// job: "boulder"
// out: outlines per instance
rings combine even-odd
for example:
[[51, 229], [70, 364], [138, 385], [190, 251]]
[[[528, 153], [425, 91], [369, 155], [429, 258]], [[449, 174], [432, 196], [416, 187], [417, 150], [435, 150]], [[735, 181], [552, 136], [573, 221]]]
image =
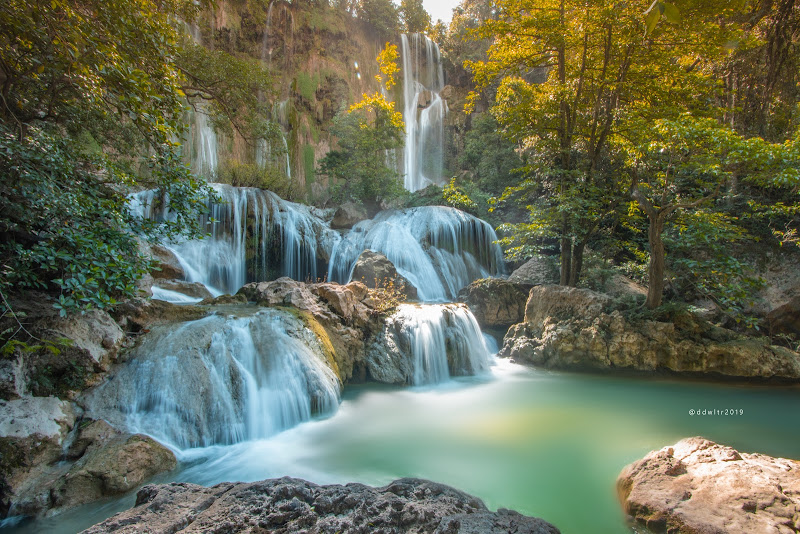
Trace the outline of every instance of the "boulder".
[[545, 257], [541, 256], [534, 256], [524, 264], [512, 272], [508, 279], [509, 281], [517, 283], [533, 285], [553, 284], [558, 282], [558, 272], [555, 264]]
[[151, 271], [152, 277], [156, 279], [185, 279], [185, 272], [178, 259], [172, 251], [160, 245], [153, 245], [150, 250], [151, 255], [156, 263], [156, 268]]
[[238, 292], [250, 301], [262, 306], [275, 306], [293, 309], [306, 324], [323, 342], [331, 354], [340, 378], [343, 382], [352, 377], [355, 369], [364, 359], [367, 340], [375, 333], [379, 332], [383, 325], [383, 319], [376, 309], [376, 304], [370, 295], [368, 288], [361, 282], [352, 282], [346, 285], [331, 283], [306, 284], [284, 277], [274, 281], [247, 284]]
[[343, 533], [376, 532], [486, 533], [557, 534], [559, 530], [545, 521], [505, 509], [492, 512], [478, 499], [447, 486], [419, 479], [400, 479], [380, 488], [356, 484], [322, 486], [301, 480], [286, 477], [254, 483], [223, 483], [209, 488], [185, 483], [146, 486], [140, 490], [134, 507], [86, 530], [84, 534], [151, 532], [155, 533], [228, 532], [254, 533], [259, 532], [339, 532]]
[[[75, 409], [71, 403], [54, 397], [25, 397], [8, 401], [0, 401], [0, 515], [5, 516], [23, 491], [28, 480], [35, 476], [36, 470], [58, 460], [62, 453], [62, 445], [75, 422]], [[36, 501], [30, 505], [34, 513], [40, 511], [48, 503]], [[29, 508], [17, 506], [14, 513], [29, 513]]]
[[366, 209], [364, 206], [351, 202], [346, 202], [337, 208], [333, 216], [331, 223], [331, 228], [338, 229], [346, 229], [350, 228], [359, 222], [368, 218], [368, 214]]
[[137, 334], [147, 330], [154, 325], [174, 322], [187, 321], [201, 318], [209, 314], [209, 309], [199, 306], [185, 306], [154, 299], [131, 299], [117, 305], [112, 312], [115, 319], [128, 334]]
[[154, 286], [169, 291], [173, 291], [193, 298], [206, 299], [210, 299], [214, 297], [203, 284], [198, 282], [190, 282], [179, 280], [159, 280], [152, 285]]
[[800, 462], [758, 454], [741, 453], [733, 449], [699, 437], [683, 439], [674, 445], [650, 453], [644, 458], [624, 468], [617, 481], [619, 497], [625, 511], [637, 522], [654, 532], [668, 532], [677, 534], [794, 533], [800, 531]]
[[741, 338], [734, 333], [707, 323], [687, 313], [678, 315], [669, 322], [626, 318], [618, 310], [611, 310], [609, 297], [589, 290], [554, 286], [536, 286], [531, 289], [526, 308], [525, 321], [511, 327], [506, 335], [500, 355], [542, 367], [580, 370], [656, 372], [663, 371], [716, 377], [721, 376], [748, 379], [774, 379], [793, 382], [800, 382], [800, 355], [786, 348], [770, 345], [765, 339]]
[[767, 321], [771, 333], [778, 334], [789, 334], [800, 335], [800, 296], [796, 296], [785, 304], [771, 311], [767, 316]]
[[390, 281], [397, 286], [402, 285], [402, 291], [409, 299], [414, 300], [418, 299], [417, 288], [413, 285], [404, 277], [398, 273], [393, 263], [384, 254], [370, 250], [365, 250], [358, 258], [355, 263], [351, 276], [352, 280], [363, 282], [367, 287], [374, 288], [379, 285], [384, 285]]
[[458, 299], [467, 304], [478, 322], [482, 328], [502, 330], [501, 336], [510, 326], [524, 321], [526, 305], [531, 287], [530, 285], [518, 283], [507, 280], [491, 279], [476, 280], [459, 292]]
[[51, 491], [55, 507], [72, 507], [94, 501], [104, 497], [119, 495], [131, 490], [157, 474], [174, 469], [177, 465], [177, 460], [172, 452], [148, 436], [139, 434], [133, 435], [118, 431], [103, 421], [93, 421], [81, 429], [75, 442], [69, 451], [69, 456], [79, 458], [64, 476], [57, 481]]

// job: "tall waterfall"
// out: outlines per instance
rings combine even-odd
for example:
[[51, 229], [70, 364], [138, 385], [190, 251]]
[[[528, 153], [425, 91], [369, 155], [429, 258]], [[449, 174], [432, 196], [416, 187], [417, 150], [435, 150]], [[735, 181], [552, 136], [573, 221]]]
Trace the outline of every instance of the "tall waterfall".
[[217, 137], [206, 111], [206, 107], [202, 105], [198, 105], [196, 110], [191, 112], [192, 118], [192, 126], [191, 130], [192, 136], [192, 170], [200, 176], [208, 178], [215, 176], [218, 166]]
[[133, 352], [128, 362], [117, 371], [114, 378], [92, 391], [85, 402], [91, 417], [106, 419], [133, 432], [145, 433], [176, 448], [229, 444], [247, 440], [265, 438], [310, 419], [314, 414], [333, 413], [339, 404], [340, 381], [327, 364], [320, 342], [299, 320], [288, 312], [268, 308], [248, 317], [233, 318], [216, 315], [175, 326], [155, 328]]
[[425, 385], [445, 382], [452, 376], [479, 374], [488, 370], [491, 359], [490, 352], [476, 319], [466, 306], [453, 304], [437, 305], [417, 305], [403, 304], [387, 321], [386, 334], [389, 339], [387, 344], [410, 356], [411, 365], [410, 382], [414, 385]]
[[503, 268], [501, 248], [495, 242], [497, 237], [491, 226], [486, 222], [453, 208], [443, 207], [421, 207], [404, 210], [380, 212], [374, 219], [360, 222], [340, 241], [334, 246], [329, 266], [328, 276], [329, 280], [345, 283], [349, 281], [356, 261], [360, 254], [367, 249], [383, 253], [395, 266], [398, 272], [417, 288], [420, 299], [424, 301], [443, 301], [455, 299], [459, 290], [474, 280], [500, 274]]
[[406, 139], [403, 159], [405, 176], [404, 183], [406, 189], [413, 192], [423, 188], [432, 183], [442, 182], [444, 132], [444, 122], [447, 111], [447, 104], [438, 93], [444, 88], [444, 79], [439, 46], [423, 34], [403, 34], [401, 38], [403, 71], [404, 115], [406, 127]]
[[[274, 279], [284, 275], [298, 280], [316, 280], [318, 276], [318, 252], [327, 258], [341, 236], [328, 228], [323, 221], [314, 215], [309, 207], [286, 201], [271, 192], [253, 188], [239, 188], [221, 184], [211, 184], [221, 201], [210, 205], [210, 214], [201, 221], [211, 234], [208, 238], [167, 244], [168, 248], [175, 254], [184, 270], [188, 281], [204, 283], [213, 294], [234, 293], [246, 283]], [[161, 219], [170, 217], [168, 210], [159, 209], [155, 191], [150, 190], [133, 195], [131, 210], [142, 218]]]

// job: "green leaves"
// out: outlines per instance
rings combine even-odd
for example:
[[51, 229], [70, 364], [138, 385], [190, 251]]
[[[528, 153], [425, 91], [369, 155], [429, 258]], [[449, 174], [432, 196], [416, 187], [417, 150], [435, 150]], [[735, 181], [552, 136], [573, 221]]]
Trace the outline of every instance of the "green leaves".
[[644, 14], [645, 30], [645, 36], [652, 33], [662, 17], [666, 19], [669, 23], [678, 24], [681, 22], [681, 15], [679, 10], [674, 4], [655, 0]]

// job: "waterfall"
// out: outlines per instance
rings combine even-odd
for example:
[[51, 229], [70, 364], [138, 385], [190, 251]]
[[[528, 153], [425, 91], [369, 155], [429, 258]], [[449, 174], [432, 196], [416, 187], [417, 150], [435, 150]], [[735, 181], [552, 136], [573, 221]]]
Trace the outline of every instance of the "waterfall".
[[406, 139], [403, 158], [405, 175], [404, 184], [406, 189], [413, 192], [423, 188], [432, 183], [440, 183], [442, 179], [443, 162], [444, 122], [447, 112], [447, 103], [438, 95], [444, 86], [444, 77], [438, 45], [422, 34], [403, 35], [401, 36], [403, 71], [404, 117], [406, 128]]
[[120, 367], [113, 379], [93, 390], [86, 399], [87, 412], [94, 418], [104, 418], [133, 432], [145, 433], [175, 448], [181, 449], [265, 438], [310, 419], [314, 414], [330, 414], [339, 406], [340, 380], [328, 366], [319, 340], [291, 313], [267, 308], [248, 317], [226, 317], [215, 315], [199, 320], [154, 329], [132, 353], [126, 364]]
[[451, 376], [475, 375], [487, 371], [491, 361], [490, 353], [480, 328], [475, 318], [466, 306], [453, 304], [437, 305], [417, 305], [403, 304], [387, 321], [386, 334], [390, 339], [387, 344], [408, 355], [412, 363], [410, 382], [414, 385], [425, 385], [441, 383], [449, 380]]
[[424, 301], [443, 301], [455, 299], [459, 290], [474, 280], [500, 274], [503, 268], [501, 248], [496, 244], [496, 234], [488, 223], [454, 208], [442, 207], [421, 207], [404, 210], [380, 212], [374, 219], [360, 222], [333, 247], [328, 274], [329, 280], [344, 283], [349, 281], [357, 258], [366, 249], [381, 252], [394, 264], [398, 272], [417, 288], [420, 299]]
[[[234, 293], [247, 282], [262, 281], [288, 276], [297, 280], [316, 280], [318, 276], [318, 250], [327, 258], [341, 236], [331, 229], [306, 206], [286, 201], [271, 192], [253, 188], [239, 188], [221, 184], [211, 184], [221, 201], [212, 203], [208, 215], [202, 217], [201, 222], [210, 234], [208, 238], [175, 242], [165, 244], [176, 256], [184, 270], [188, 281], [203, 283], [212, 294]], [[156, 191], [148, 190], [133, 195], [130, 204], [132, 213], [146, 219], [160, 220], [170, 218], [168, 207], [160, 210]]]

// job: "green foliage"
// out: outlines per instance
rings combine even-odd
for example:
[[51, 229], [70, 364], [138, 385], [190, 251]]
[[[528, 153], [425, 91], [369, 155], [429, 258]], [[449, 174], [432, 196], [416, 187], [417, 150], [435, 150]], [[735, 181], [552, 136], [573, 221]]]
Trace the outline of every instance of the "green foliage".
[[502, 192], [504, 188], [515, 184], [519, 178], [519, 169], [523, 168], [523, 163], [516, 151], [514, 145], [500, 133], [500, 126], [491, 114], [485, 113], [473, 118], [472, 127], [465, 136], [464, 148], [459, 157], [459, 163], [461, 168], [470, 170], [473, 174], [473, 179], [480, 188], [497, 195]]
[[403, 29], [405, 33], [424, 33], [431, 25], [431, 17], [424, 8], [422, 0], [401, 0], [399, 13], [403, 24]]
[[464, 211], [474, 214], [478, 211], [478, 204], [470, 198], [461, 188], [456, 185], [456, 179], [454, 176], [449, 183], [442, 190], [442, 194], [445, 204]]
[[214, 128], [231, 135], [234, 130], [247, 141], [269, 138], [272, 133], [272, 126], [266, 119], [269, 115], [269, 102], [272, 96], [272, 78], [268, 70], [257, 60], [251, 58], [234, 56], [222, 50], [210, 50], [194, 42], [187, 36], [183, 36], [174, 61], [181, 72], [181, 90], [193, 105], [204, 104], [210, 112]]
[[[320, 162], [319, 172], [328, 177], [328, 182], [333, 191], [333, 199], [337, 201], [352, 200], [377, 206], [380, 201], [401, 197], [404, 191], [394, 161], [396, 149], [403, 147], [404, 125], [402, 115], [381, 93], [363, 94], [361, 101], [352, 105], [346, 113], [340, 112], [334, 119], [330, 131], [338, 140], [338, 149], [330, 151]], [[396, 48], [388, 43], [377, 59], [383, 76], [378, 78], [390, 87], [397, 69], [394, 63], [397, 57]]]
[[741, 248], [747, 241], [748, 237], [734, 219], [721, 213], [708, 210], [699, 210], [692, 212], [682, 213], [668, 231], [665, 241], [671, 253], [670, 270], [673, 275], [673, 283], [685, 299], [696, 297], [712, 299], [721, 311], [738, 323], [758, 331], [758, 319], [744, 312], [752, 306], [754, 293], [764, 286], [764, 280], [757, 276], [751, 267], [732, 253], [734, 248]]
[[[0, 245], [1, 274], [0, 290], [42, 289], [59, 292], [56, 307], [64, 316], [69, 309], [104, 308], [115, 304], [117, 299], [136, 295], [135, 283], [151, 266], [138, 254], [138, 243], [131, 230], [138, 230], [150, 235], [164, 234], [173, 235], [186, 231], [198, 231], [196, 219], [187, 216], [159, 225], [137, 219], [128, 211], [127, 199], [114, 188], [115, 184], [131, 183], [132, 179], [107, 160], [83, 156], [69, 140], [49, 135], [37, 128], [29, 128], [28, 135], [20, 141], [14, 133], [0, 126], [0, 188], [3, 194], [0, 201], [6, 238]], [[206, 198], [185, 167], [167, 159], [168, 154], [150, 159], [150, 175], [170, 197], [170, 205], [178, 213], [188, 213], [199, 208]]]
[[227, 184], [237, 187], [253, 187], [273, 191], [282, 198], [291, 200], [298, 197], [298, 193], [295, 189], [294, 185], [284, 173], [276, 167], [227, 161], [219, 166], [215, 182]]
[[392, 0], [359, 0], [357, 10], [358, 18], [371, 26], [375, 29], [378, 38], [382, 41], [391, 40], [399, 33], [400, 26], [399, 11]]
[[[184, 166], [176, 139], [181, 139], [186, 102], [185, 88], [190, 88], [192, 65], [179, 66], [181, 37], [178, 19], [190, 21], [205, 4], [179, 0], [131, 3], [61, 0], [30, 3], [13, 0], [0, 4], [0, 91], [4, 100], [0, 112], [0, 292], [45, 289], [57, 298], [56, 307], [63, 316], [70, 310], [107, 307], [135, 293], [135, 283], [150, 266], [140, 255], [134, 232], [148, 237], [198, 234], [197, 211], [204, 210], [209, 191]], [[130, 213], [124, 193], [132, 187], [159, 188], [175, 218], [167, 223], [139, 220]], [[226, 96], [237, 91], [228, 86]]]
[[388, 200], [402, 195], [403, 189], [399, 174], [394, 169], [394, 165], [388, 165], [386, 160], [393, 156], [395, 150], [403, 145], [403, 129], [381, 115], [386, 112], [378, 109], [378, 117], [372, 122], [368, 122], [365, 110], [360, 110], [338, 114], [334, 119], [331, 132], [338, 140], [338, 149], [330, 151], [320, 162], [319, 172], [328, 177], [332, 185], [334, 200], [339, 201], [349, 200], [376, 205], [382, 200]]
[[315, 94], [319, 86], [319, 74], [312, 75], [305, 72], [301, 72], [297, 74], [296, 87], [297, 93], [301, 95], [307, 102], [313, 102], [315, 98]]

